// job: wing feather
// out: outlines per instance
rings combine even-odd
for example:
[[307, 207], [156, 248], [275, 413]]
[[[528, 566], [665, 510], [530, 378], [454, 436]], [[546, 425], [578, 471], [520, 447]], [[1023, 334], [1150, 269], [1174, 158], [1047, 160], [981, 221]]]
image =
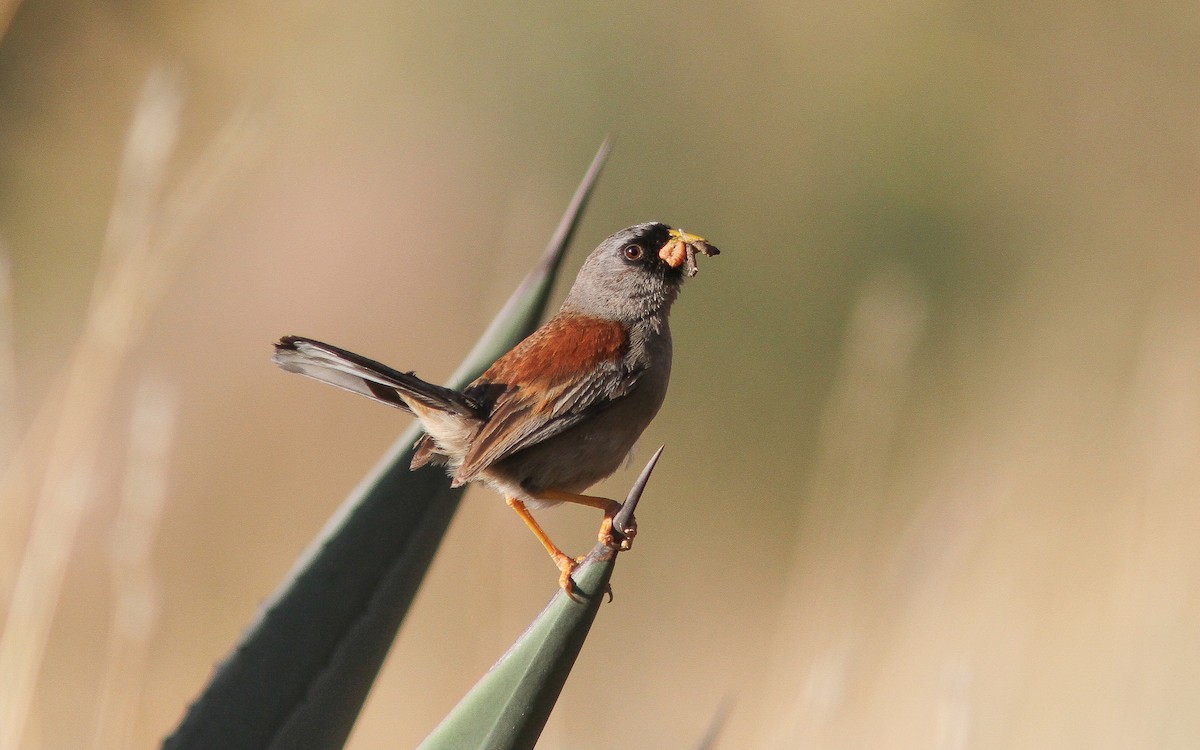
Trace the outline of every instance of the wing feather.
[[489, 416], [476, 435], [454, 479], [455, 485], [471, 481], [485, 468], [523, 449], [564, 431], [633, 389], [641, 372], [625, 363], [629, 342], [625, 327], [618, 322], [561, 313], [500, 359], [465, 391], [469, 395], [488, 393], [492, 403], [482, 399], [484, 407], [490, 407]]

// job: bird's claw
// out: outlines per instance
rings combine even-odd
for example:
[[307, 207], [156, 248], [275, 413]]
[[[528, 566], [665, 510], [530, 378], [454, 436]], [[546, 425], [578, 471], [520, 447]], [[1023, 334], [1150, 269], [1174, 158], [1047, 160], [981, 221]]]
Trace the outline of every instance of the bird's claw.
[[571, 600], [581, 604], [585, 602], [584, 598], [580, 594], [571, 576], [582, 560], [582, 558], [576, 559], [572, 559], [564, 556], [564, 560], [558, 561], [561, 572], [559, 583], [560, 587]]
[[614, 520], [612, 516], [606, 516], [602, 522], [598, 536], [600, 543], [614, 550], [623, 551], [631, 549], [633, 541], [637, 533], [637, 526], [636, 519], [631, 517], [628, 524], [622, 529], [614, 528]]

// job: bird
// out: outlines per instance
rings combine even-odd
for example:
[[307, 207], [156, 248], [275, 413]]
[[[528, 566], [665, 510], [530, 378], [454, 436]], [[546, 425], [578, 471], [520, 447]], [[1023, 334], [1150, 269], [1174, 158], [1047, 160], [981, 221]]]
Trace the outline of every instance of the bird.
[[672, 365], [672, 343], [668, 318], [685, 279], [697, 274], [696, 255], [716, 256], [720, 251], [703, 238], [655, 221], [627, 227], [606, 238], [587, 256], [558, 312], [460, 391], [437, 385], [349, 351], [312, 339], [288, 335], [276, 342], [273, 359], [282, 369], [311, 377], [414, 414], [425, 431], [415, 445], [411, 469], [433, 464], [445, 466], [453, 487], [480, 481], [501, 493], [547, 551], [560, 571], [559, 586], [573, 599], [577, 599], [572, 573], [580, 560], [565, 554], [547, 535], [530, 511], [568, 502], [596, 508], [603, 512], [598, 540], [615, 549], [629, 549], [636, 534], [636, 522], [615, 530], [612, 524], [621, 502], [581, 493], [619, 469], [665, 400]]

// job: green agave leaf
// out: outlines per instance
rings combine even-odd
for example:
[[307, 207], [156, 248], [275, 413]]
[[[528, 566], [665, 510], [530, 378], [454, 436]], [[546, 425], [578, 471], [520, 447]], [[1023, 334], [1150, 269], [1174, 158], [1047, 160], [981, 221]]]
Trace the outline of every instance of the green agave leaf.
[[[485, 748], [489, 750], [522, 750], [534, 747], [579, 653], [606, 592], [618, 552], [598, 544], [577, 569], [573, 577], [584, 601], [577, 603], [560, 591], [511, 648], [473, 688], [420, 746], [418, 750], [461, 750], [465, 748]], [[618, 529], [626, 527], [663, 449], [659, 447], [631, 490], [614, 524]]]
[[[261, 750], [267, 748], [341, 748], [462, 496], [462, 489], [451, 489], [443, 470], [432, 466], [412, 473], [408, 468], [418, 431], [415, 427], [404, 434], [344, 503], [215, 674], [163, 747], [172, 750]], [[461, 388], [536, 327], [544, 311], [555, 276], [611, 145], [606, 139], [591, 164], [538, 265], [527, 276], [449, 382]]]

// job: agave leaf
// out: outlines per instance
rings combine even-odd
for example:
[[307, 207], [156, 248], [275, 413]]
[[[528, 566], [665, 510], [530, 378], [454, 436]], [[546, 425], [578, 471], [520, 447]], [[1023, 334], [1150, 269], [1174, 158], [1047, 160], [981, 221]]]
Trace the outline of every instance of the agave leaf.
[[[574, 579], [584, 602], [575, 602], [560, 591], [517, 641], [425, 740], [418, 750], [460, 750], [464, 748], [486, 748], [490, 750], [522, 750], [534, 747], [579, 653], [608, 587], [618, 552], [598, 544], [575, 572]], [[622, 510], [614, 522], [617, 529], [626, 527], [663, 449], [659, 447], [631, 490]]]
[[[271, 599], [163, 746], [172, 750], [221, 748], [228, 750], [301, 747], [313, 750], [342, 747], [461, 497], [462, 489], [451, 489], [443, 470], [432, 466], [412, 473], [408, 468], [418, 428], [407, 431], [343, 504]], [[535, 328], [544, 311], [555, 275], [611, 145], [606, 139], [589, 168], [538, 265], [527, 276], [449, 382], [452, 387], [462, 387]]]

